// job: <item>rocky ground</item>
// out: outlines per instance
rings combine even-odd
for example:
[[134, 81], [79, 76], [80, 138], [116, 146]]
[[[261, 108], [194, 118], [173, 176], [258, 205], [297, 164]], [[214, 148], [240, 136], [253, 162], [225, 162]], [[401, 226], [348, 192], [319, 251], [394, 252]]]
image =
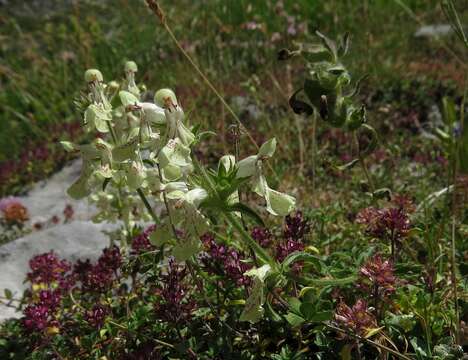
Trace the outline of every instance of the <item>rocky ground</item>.
[[[74, 261], [78, 258], [87, 258], [94, 259], [98, 257], [101, 249], [107, 246], [109, 241], [103, 231], [113, 230], [117, 225], [107, 224], [95, 224], [89, 220], [96, 210], [85, 201], [74, 201], [67, 196], [66, 190], [79, 174], [81, 164], [79, 160], [73, 162], [48, 179], [37, 184], [33, 188], [26, 196], [20, 198], [22, 202], [28, 209], [31, 219], [31, 223], [42, 223], [55, 216], [63, 217], [62, 212], [67, 204], [72, 205], [74, 212], [73, 219], [69, 222], [47, 227], [42, 230], [37, 230], [25, 236], [0, 247], [0, 297], [3, 297], [3, 289], [8, 289], [12, 292], [14, 297], [19, 298], [26, 287], [24, 281], [28, 268], [28, 261], [32, 256], [53, 250], [61, 257]], [[0, 320], [12, 317], [19, 317], [20, 313], [13, 308], [0, 303]]]

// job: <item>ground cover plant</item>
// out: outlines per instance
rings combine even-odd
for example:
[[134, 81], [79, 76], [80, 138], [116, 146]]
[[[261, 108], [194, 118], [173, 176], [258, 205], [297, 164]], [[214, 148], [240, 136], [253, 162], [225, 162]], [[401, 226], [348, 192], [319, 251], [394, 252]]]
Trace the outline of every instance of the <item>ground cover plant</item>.
[[[75, 199], [88, 198], [100, 209], [94, 221], [120, 221], [122, 225], [95, 263], [85, 259], [71, 263], [51, 251], [31, 258], [27, 281], [30, 287], [20, 299], [7, 291], [1, 300], [24, 311], [21, 319], [5, 321], [0, 330], [0, 358], [26, 359], [462, 359], [467, 342], [466, 313], [466, 264], [468, 226], [467, 131], [463, 125], [465, 97], [452, 82], [436, 90], [428, 85], [441, 109], [439, 123], [430, 120], [434, 115], [426, 96], [410, 91], [403, 101], [397, 97], [406, 90], [392, 92], [367, 91], [368, 96], [359, 95], [367, 81], [349, 70], [347, 58], [355, 49], [348, 34], [332, 38], [318, 31], [299, 42], [286, 42], [265, 52], [289, 78], [286, 102], [270, 103], [272, 119], [266, 120], [265, 132], [225, 102], [202, 68], [192, 61], [196, 54], [178, 41], [158, 1], [146, 1], [159, 28], [189, 62], [191, 76], [201, 76], [198, 86], [206, 85], [208, 91], [198, 100], [180, 83], [175, 91], [165, 88], [152, 92], [143, 83], [141, 73], [161, 72], [168, 76], [178, 69], [168, 66], [160, 70], [125, 60], [116, 81], [111, 81], [97, 68], [84, 71], [83, 92], [75, 100], [85, 137], [60, 141], [70, 157], [82, 157], [82, 173], [67, 193]], [[209, 126], [198, 118], [214, 114], [198, 110], [204, 100], [219, 97], [232, 124]], [[28, 219], [27, 209], [11, 199], [0, 206], [4, 225], [19, 227]], [[448, 1], [441, 4], [462, 44], [465, 37], [457, 11]], [[265, 90], [254, 77], [245, 84], [247, 91], [262, 105]], [[292, 120], [287, 124], [279, 123], [278, 118], [289, 112]], [[259, 67], [253, 54], [246, 55], [246, 63]], [[421, 89], [418, 84], [402, 82], [396, 86]], [[247, 30], [258, 30], [258, 22], [246, 23]], [[287, 25], [299, 31], [300, 23], [289, 21]], [[294, 140], [284, 135], [293, 128]], [[283, 80], [272, 74], [272, 83]], [[428, 136], [412, 137], [417, 131]]]

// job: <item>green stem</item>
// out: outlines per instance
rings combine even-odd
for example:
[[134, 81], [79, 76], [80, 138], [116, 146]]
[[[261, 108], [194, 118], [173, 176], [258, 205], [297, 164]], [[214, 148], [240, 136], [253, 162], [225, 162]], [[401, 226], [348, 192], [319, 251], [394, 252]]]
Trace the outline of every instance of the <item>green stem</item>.
[[233, 213], [229, 212], [224, 212], [224, 215], [228, 223], [238, 231], [240, 235], [242, 240], [247, 247], [253, 249], [258, 258], [264, 263], [269, 264], [272, 268], [276, 268], [277, 264], [275, 260], [255, 241], [251, 237], [245, 230], [242, 225]]
[[138, 188], [137, 191], [140, 197], [149, 213], [151, 217], [155, 223], [156, 224], [158, 223], [158, 219], [147, 199], [142, 190], [140, 189], [142, 188]]
[[370, 189], [373, 194], [375, 192], [375, 188], [374, 184], [367, 167], [364, 157], [363, 157], [360, 149], [358, 136], [356, 131], [354, 131], [353, 134], [354, 141], [356, 145], [357, 149], [359, 162], [363, 171], [365, 175]]

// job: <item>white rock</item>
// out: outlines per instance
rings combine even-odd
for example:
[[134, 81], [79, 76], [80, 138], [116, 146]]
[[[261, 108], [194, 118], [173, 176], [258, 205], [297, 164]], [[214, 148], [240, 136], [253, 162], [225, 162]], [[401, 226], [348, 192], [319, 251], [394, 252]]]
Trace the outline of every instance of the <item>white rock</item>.
[[451, 33], [452, 32], [452, 28], [450, 25], [446, 24], [437, 24], [433, 25], [429, 25], [420, 27], [415, 33], [414, 36], [417, 37], [436, 38], [440, 36], [445, 36]]
[[67, 204], [72, 205], [74, 210], [74, 219], [79, 220], [89, 220], [97, 210], [93, 206], [89, 205], [87, 199], [79, 200], [73, 200], [67, 195], [66, 191], [71, 184], [79, 177], [81, 169], [81, 160], [75, 160], [65, 167], [60, 171], [49, 178], [34, 185], [32, 189], [24, 196], [20, 197], [21, 202], [26, 206], [30, 215], [32, 224], [48, 219], [56, 215], [63, 219], [63, 210]]
[[[75, 221], [70, 223], [59, 225], [36, 232], [6, 244], [0, 247], [0, 296], [3, 296], [4, 289], [7, 288], [12, 291], [15, 298], [20, 298], [23, 292], [29, 285], [23, 283], [29, 268], [28, 262], [32, 256], [53, 250], [59, 257], [75, 262], [78, 258], [96, 260], [101, 253], [101, 249], [109, 245], [109, 238], [101, 231], [111, 231], [117, 228], [119, 225], [111, 224], [95, 224], [89, 221]], [[22, 315], [11, 308], [4, 305], [0, 305], [0, 321], [12, 317], [19, 317]]]

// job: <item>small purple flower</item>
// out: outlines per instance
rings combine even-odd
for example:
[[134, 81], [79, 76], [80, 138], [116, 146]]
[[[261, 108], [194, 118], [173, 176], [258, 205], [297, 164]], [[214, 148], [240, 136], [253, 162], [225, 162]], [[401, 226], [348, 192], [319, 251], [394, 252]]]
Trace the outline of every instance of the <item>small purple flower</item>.
[[206, 233], [201, 238], [206, 250], [207, 254], [201, 259], [209, 273], [220, 275], [225, 275], [235, 281], [237, 285], [248, 285], [251, 279], [243, 274], [252, 267], [252, 266], [244, 261], [244, 254], [243, 254], [235, 249], [222, 244], [218, 244], [215, 240], [214, 236], [210, 233]]
[[93, 306], [92, 310], [88, 310], [85, 315], [85, 318], [88, 323], [93, 327], [99, 329], [104, 325], [105, 319], [108, 314], [108, 309], [100, 304], [97, 304]]
[[119, 247], [115, 245], [111, 247], [103, 249], [103, 253], [102, 254], [98, 260], [98, 265], [103, 269], [108, 269], [114, 271], [114, 272], [118, 270], [122, 264], [122, 255], [121, 255]]
[[254, 227], [251, 233], [252, 238], [257, 242], [263, 247], [265, 247], [265, 248], [270, 246], [272, 241], [272, 235], [270, 231], [266, 228], [260, 227]]
[[370, 292], [373, 296], [377, 296], [384, 298], [395, 291], [395, 286], [397, 279], [394, 274], [394, 268], [391, 260], [384, 260], [378, 253], [371, 258], [361, 267], [359, 275], [360, 275], [360, 282], [359, 286], [367, 292]]
[[351, 307], [342, 302], [336, 308], [334, 317], [336, 322], [339, 326], [344, 328], [352, 332], [361, 336], [365, 334], [367, 329], [371, 328], [376, 327], [376, 320], [373, 314], [368, 309], [366, 301], [362, 299], [360, 299]]
[[142, 253], [155, 250], [155, 246], [151, 244], [149, 238], [152, 232], [156, 229], [156, 225], [152, 225], [147, 228], [141, 233], [134, 238], [133, 238], [131, 246], [132, 248], [131, 254], [134, 255], [138, 255]]
[[301, 251], [304, 250], [305, 246], [303, 243], [292, 239], [289, 239], [277, 245], [276, 250], [276, 259], [281, 262], [290, 254], [297, 251]]
[[181, 323], [190, 320], [192, 313], [196, 306], [195, 302], [188, 297], [188, 293], [189, 287], [184, 281], [187, 274], [186, 268], [177, 264], [173, 258], [169, 259], [167, 272], [168, 273], [161, 275], [161, 282], [156, 291], [156, 295], [160, 297], [161, 301], [155, 303], [155, 309], [159, 317], [166, 321], [176, 323]]
[[363, 209], [359, 212], [356, 218], [357, 223], [366, 225], [366, 232], [371, 235], [378, 238], [387, 238], [397, 240], [399, 240], [407, 235], [410, 229], [410, 223], [409, 218], [404, 208], [401, 207], [397, 208], [392, 208], [378, 209], [371, 207]]
[[284, 234], [284, 238], [298, 241], [302, 241], [306, 235], [310, 232], [310, 226], [307, 219], [304, 219], [302, 212], [298, 211], [293, 215], [286, 216], [285, 221]]
[[50, 252], [35, 256], [29, 261], [29, 265], [31, 270], [27, 275], [29, 281], [34, 284], [44, 283], [49, 284], [60, 281], [65, 280], [66, 274], [71, 268], [71, 266], [66, 260], [62, 260], [58, 258], [56, 254], [52, 250]]
[[53, 321], [50, 308], [44, 305], [36, 304], [28, 305], [23, 312], [24, 316], [23, 320], [23, 324], [26, 329], [30, 331], [43, 331], [50, 326]]

